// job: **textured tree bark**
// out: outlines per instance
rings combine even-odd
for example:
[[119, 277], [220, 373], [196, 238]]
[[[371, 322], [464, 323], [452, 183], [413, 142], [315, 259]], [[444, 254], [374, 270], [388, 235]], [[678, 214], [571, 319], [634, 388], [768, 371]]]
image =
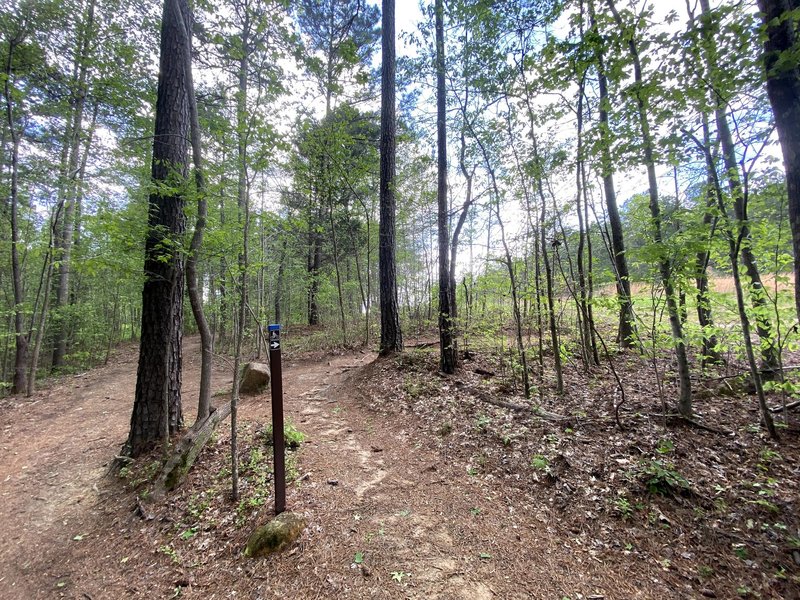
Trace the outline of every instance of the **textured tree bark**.
[[435, 9], [437, 91], [437, 205], [438, 255], [439, 311], [438, 320], [440, 343], [440, 368], [443, 373], [453, 374], [457, 365], [457, 356], [451, 310], [453, 303], [450, 296], [456, 292], [450, 286], [451, 280], [450, 269], [455, 267], [449, 263], [449, 251], [450, 247], [447, 190], [446, 98], [445, 93], [445, 65], [443, 19], [443, 0], [436, 0]]
[[380, 185], [379, 264], [381, 323], [381, 333], [380, 352], [384, 355], [402, 351], [403, 343], [399, 317], [395, 250], [395, 219], [396, 205], [394, 188], [396, 143], [395, 104], [395, 5], [394, 0], [383, 0], [382, 9], [381, 125], [380, 146]]
[[788, 13], [800, 7], [799, 0], [758, 0], [758, 4], [767, 33], [764, 50], [764, 61], [766, 72], [766, 85], [783, 154], [788, 196], [788, 205], [794, 253], [795, 302], [797, 318], [800, 319], [800, 126], [800, 69], [796, 61], [780, 60], [790, 52], [797, 52], [797, 30], [793, 27], [795, 23]]
[[179, 249], [179, 241], [185, 230], [183, 187], [186, 183], [188, 159], [187, 153], [190, 125], [190, 116], [181, 30], [191, 31], [190, 13], [185, 0], [179, 0], [182, 12], [188, 19], [179, 23], [179, 13], [170, 7], [172, 0], [165, 0], [161, 30], [160, 63], [151, 176], [153, 189], [149, 197], [148, 229], [145, 247], [145, 281], [142, 294], [142, 318], [140, 350], [135, 398], [127, 447], [131, 456], [136, 457], [151, 448], [158, 439], [164, 417], [163, 398], [167, 395], [169, 433], [175, 433], [183, 424], [181, 394], [183, 258]]

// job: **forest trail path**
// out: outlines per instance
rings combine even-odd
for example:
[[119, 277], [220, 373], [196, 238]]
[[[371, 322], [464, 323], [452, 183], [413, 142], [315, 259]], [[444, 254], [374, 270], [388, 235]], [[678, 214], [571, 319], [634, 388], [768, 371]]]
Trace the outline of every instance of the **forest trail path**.
[[[309, 525], [298, 547], [282, 555], [256, 561], [243, 560], [231, 534], [223, 549], [202, 564], [176, 566], [157, 548], [160, 543], [132, 511], [133, 505], [109, 502], [109, 494], [120, 493], [119, 485], [105, 477], [106, 469], [126, 437], [136, 375], [136, 348], [131, 346], [116, 352], [111, 365], [64, 379], [30, 399], [4, 400], [0, 416], [0, 599], [65, 597], [95, 600], [102, 598], [272, 598], [418, 598], [422, 599], [559, 598], [581, 591], [587, 598], [596, 590], [610, 587], [627, 598], [655, 597], [637, 590], [637, 582], [625, 579], [624, 567], [610, 568], [591, 558], [591, 548], [578, 548], [552, 530], [536, 503], [507, 496], [501, 481], [473, 476], [463, 462], [450, 460], [425, 439], [412, 414], [393, 420], [365, 407], [354, 387], [370, 383], [352, 374], [375, 358], [371, 354], [358, 353], [317, 360], [284, 360], [286, 414], [307, 437], [298, 459], [300, 481], [288, 487], [287, 507], [308, 517]], [[187, 409], [194, 405], [199, 374], [199, 344], [195, 337], [185, 340], [184, 403]], [[245, 401], [239, 411], [242, 422], [269, 422], [269, 395]], [[213, 390], [230, 386], [229, 368], [217, 361]], [[269, 518], [271, 506], [262, 510], [263, 521]]]

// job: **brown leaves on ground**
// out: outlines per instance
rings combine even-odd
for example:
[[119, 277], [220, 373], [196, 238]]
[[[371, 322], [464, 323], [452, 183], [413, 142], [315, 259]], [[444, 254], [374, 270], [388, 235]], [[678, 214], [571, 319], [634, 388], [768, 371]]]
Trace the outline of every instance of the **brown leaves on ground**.
[[[307, 437], [298, 450], [290, 453], [287, 506], [310, 523], [299, 543], [280, 555], [254, 561], [241, 555], [251, 530], [272, 517], [272, 449], [264, 435], [269, 423], [269, 395], [250, 398], [240, 408], [240, 501], [230, 499], [230, 446], [227, 421], [206, 448], [186, 482], [160, 505], [149, 505], [139, 497], [158, 468], [158, 455], [129, 466], [119, 477], [105, 477], [105, 468], [125, 438], [135, 377], [135, 348], [117, 354], [117, 364], [63, 381], [28, 401], [6, 402], [2, 418], [0, 524], [8, 541], [0, 550], [0, 598], [147, 598], [585, 598], [798, 597], [800, 570], [794, 555], [800, 542], [797, 431], [787, 431], [779, 444], [768, 442], [760, 432], [753, 399], [707, 394], [696, 403], [700, 420], [735, 433], [729, 437], [647, 416], [661, 408], [648, 364], [633, 356], [616, 359], [628, 392], [621, 432], [614, 425], [615, 383], [603, 367], [584, 374], [579, 364], [567, 368], [567, 395], [556, 399], [546, 385], [540, 401], [546, 410], [571, 417], [569, 424], [557, 424], [486, 402], [486, 397], [524, 404], [511, 379], [507, 355], [475, 353], [452, 378], [436, 374], [436, 348], [377, 360], [364, 353], [284, 359], [287, 417]], [[185, 346], [186, 383], [197, 380], [199, 347], [191, 337]], [[221, 366], [215, 375], [215, 390], [229, 385], [230, 377]], [[189, 388], [185, 395], [188, 408], [195, 392]]]

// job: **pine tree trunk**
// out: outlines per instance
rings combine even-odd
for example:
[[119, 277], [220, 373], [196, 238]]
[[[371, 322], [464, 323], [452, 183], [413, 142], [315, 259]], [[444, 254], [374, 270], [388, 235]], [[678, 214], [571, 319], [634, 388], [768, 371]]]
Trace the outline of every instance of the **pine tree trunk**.
[[[165, 0], [161, 31], [160, 63], [151, 176], [155, 187], [149, 198], [148, 227], [145, 248], [145, 280], [142, 295], [141, 339], [135, 398], [127, 447], [131, 456], [135, 457], [150, 449], [159, 439], [165, 416], [170, 434], [175, 433], [183, 424], [181, 396], [183, 258], [179, 250], [179, 241], [185, 231], [184, 198], [172, 190], [182, 187], [187, 175], [190, 119], [186, 77], [183, 58], [182, 29], [191, 31], [191, 21], [180, 22], [181, 16], [174, 8], [174, 0]], [[179, 0], [184, 15], [190, 15], [184, 0]], [[167, 396], [168, 414], [164, 416], [164, 400]]]
[[381, 337], [380, 348], [381, 354], [389, 354], [402, 351], [403, 343], [399, 317], [396, 266], [395, 214], [396, 210], [394, 183], [395, 175], [396, 132], [395, 113], [395, 0], [382, 0], [382, 9], [381, 125], [380, 146], [380, 185], [379, 264], [381, 323]]

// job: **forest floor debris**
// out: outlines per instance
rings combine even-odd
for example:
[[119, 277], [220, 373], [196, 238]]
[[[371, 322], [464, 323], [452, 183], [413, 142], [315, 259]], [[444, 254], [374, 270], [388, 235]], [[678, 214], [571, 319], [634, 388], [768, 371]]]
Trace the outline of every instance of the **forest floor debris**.
[[[559, 399], [546, 390], [537, 400], [545, 410], [569, 417], [570, 422], [554, 422], [484, 401], [482, 396], [523, 405], [495, 355], [475, 351], [456, 376], [438, 377], [436, 347], [420, 347], [397, 358], [375, 360], [371, 353], [284, 357], [288, 419], [306, 437], [289, 456], [288, 508], [309, 520], [299, 543], [281, 555], [250, 561], [241, 556], [251, 530], [272, 517], [271, 450], [264, 435], [269, 423], [269, 395], [244, 400], [240, 438], [242, 499], [229, 501], [229, 435], [223, 424], [184, 483], [144, 516], [137, 513], [138, 497], [158, 470], [158, 455], [129, 466], [120, 477], [107, 477], [105, 466], [119, 450], [127, 431], [136, 373], [134, 346], [117, 350], [112, 364], [78, 378], [65, 377], [30, 399], [4, 399], [0, 423], [0, 526], [7, 537], [0, 549], [0, 598], [404, 598], [795, 598], [800, 597], [800, 454], [796, 429], [784, 430], [781, 442], [769, 442], [759, 427], [755, 403], [750, 397], [700, 394], [696, 404], [702, 422], [735, 433], [729, 437], [647, 416], [662, 410], [650, 376], [638, 358], [616, 359], [627, 388], [623, 433], [614, 424], [615, 383], [602, 367], [584, 375], [577, 367], [566, 370], [568, 393]], [[191, 410], [199, 368], [199, 346], [196, 338], [186, 338], [184, 404]], [[216, 370], [214, 389], [230, 386], [231, 374]]]

